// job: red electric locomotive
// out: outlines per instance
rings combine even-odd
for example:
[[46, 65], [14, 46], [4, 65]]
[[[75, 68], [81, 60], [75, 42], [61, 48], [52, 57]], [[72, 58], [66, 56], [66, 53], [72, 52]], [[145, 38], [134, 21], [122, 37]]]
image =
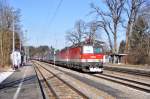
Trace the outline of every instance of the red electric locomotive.
[[103, 72], [103, 59], [104, 55], [103, 53], [102, 42], [98, 41], [96, 42], [98, 43], [92, 44], [88, 44], [84, 42], [83, 42], [79, 44], [74, 45], [70, 47], [67, 47], [63, 49], [57, 53], [56, 54], [56, 60], [57, 64], [61, 64], [61, 65], [69, 67], [67, 68], [72, 68], [81, 69], [82, 71], [89, 72]]

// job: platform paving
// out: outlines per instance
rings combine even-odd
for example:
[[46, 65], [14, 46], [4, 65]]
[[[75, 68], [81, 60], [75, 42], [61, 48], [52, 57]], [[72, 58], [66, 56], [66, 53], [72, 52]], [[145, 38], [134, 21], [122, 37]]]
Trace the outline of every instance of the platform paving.
[[1, 83], [0, 84], [0, 99], [41, 99], [43, 98], [41, 93], [37, 77], [35, 72], [33, 66], [29, 65], [28, 66], [24, 66], [15, 71], [6, 79]]

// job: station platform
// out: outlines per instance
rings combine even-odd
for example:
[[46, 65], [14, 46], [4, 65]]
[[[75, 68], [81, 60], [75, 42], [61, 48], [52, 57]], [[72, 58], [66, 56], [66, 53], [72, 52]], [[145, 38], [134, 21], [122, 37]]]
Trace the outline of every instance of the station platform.
[[141, 66], [143, 65], [137, 65], [123, 64], [106, 64], [105, 62], [104, 67], [104, 69], [109, 70], [107, 69], [111, 69], [115, 70], [116, 69], [128, 71], [138, 73], [142, 73], [149, 74], [150, 76], [150, 66], [148, 65], [143, 66], [145, 65]]
[[150, 65], [138, 65], [124, 64], [115, 64], [105, 63], [104, 66], [116, 67], [123, 68], [133, 69], [142, 70], [146, 70], [150, 71]]
[[[38, 81], [34, 68], [32, 65], [26, 65], [28, 66], [24, 66], [15, 71], [10, 70], [6, 72], [1, 72], [0, 75], [1, 82], [0, 85], [0, 99], [41, 99], [43, 98], [41, 92]], [[3, 78], [2, 76], [3, 74]]]

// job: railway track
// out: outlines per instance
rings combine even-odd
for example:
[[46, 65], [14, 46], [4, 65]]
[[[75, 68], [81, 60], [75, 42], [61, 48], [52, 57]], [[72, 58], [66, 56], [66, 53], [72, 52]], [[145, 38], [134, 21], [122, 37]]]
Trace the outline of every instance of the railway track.
[[133, 80], [127, 79], [128, 78], [123, 78], [119, 77], [106, 74], [98, 74], [100, 75], [94, 74], [96, 75], [92, 75], [92, 76], [103, 79], [116, 83], [126, 86], [132, 88], [142, 91], [149, 93], [150, 93], [150, 84], [145, 83]]
[[[47, 99], [48, 96], [49, 98], [56, 99], [58, 98], [51, 86], [48, 82], [47, 80], [46, 77], [44, 77], [44, 76], [38, 67], [35, 67], [35, 70], [39, 79], [40, 87], [43, 96], [43, 99]], [[36, 64], [33, 65], [36, 66]], [[43, 86], [42, 86], [42, 83], [43, 83]], [[43, 81], [43, 82], [42, 81]], [[44, 92], [45, 91], [45, 92]]]
[[[135, 79], [134, 78], [132, 83], [124, 80], [124, 78], [125, 77], [121, 77], [119, 78], [123, 78], [122, 80], [117, 79], [111, 77], [110, 76], [111, 80], [107, 80], [110, 78], [108, 76], [103, 78], [97, 77], [95, 77], [100, 75], [102, 74], [91, 74], [83, 73], [83, 76], [82, 73], [78, 73], [77, 71], [73, 71], [69, 69], [67, 69], [60, 67], [55, 66], [48, 63], [41, 62], [37, 62], [42, 65], [46, 68], [49, 69], [51, 67], [52, 67], [51, 70], [55, 71], [56, 74], [56, 71], [60, 71], [58, 72], [63, 74], [61, 75], [66, 75], [65, 77], [68, 75], [72, 78], [79, 80], [83, 83], [91, 87], [93, 87], [97, 89], [100, 93], [104, 93], [100, 95], [103, 95], [106, 99], [110, 99], [113, 97], [116, 97], [120, 99], [120, 98], [124, 97], [133, 99], [133, 97], [141, 97], [138, 99], [143, 99], [143, 97], [148, 97], [149, 97], [149, 93], [150, 93], [149, 88], [150, 87], [146, 86], [140, 84], [143, 82], [144, 84], [145, 82], [141, 81], [141, 82], [137, 80], [139, 83], [137, 84], [133, 83]], [[95, 94], [96, 93], [92, 91], [92, 93], [88, 94], [83, 93], [86, 92], [82, 90], [81, 92], [88, 96]], [[82, 89], [83, 86], [80, 86], [80, 84], [76, 85], [75, 85], [77, 89]], [[125, 79], [131, 80], [133, 79], [128, 77]], [[84, 86], [85, 90], [89, 87], [85, 86]], [[63, 76], [63, 78], [60, 76], [63, 79], [67, 79], [65, 78]], [[106, 97], [108, 96], [111, 97], [111, 98]], [[147, 84], [149, 84], [150, 83], [146, 82]], [[104, 75], [102, 73], [103, 77]], [[97, 84], [97, 86], [94, 85]], [[119, 75], [114, 75], [117, 76]], [[103, 79], [106, 78], [108, 79]], [[74, 81], [73, 79], [71, 80]], [[96, 99], [95, 97], [94, 99]], [[144, 98], [146, 99], [148, 98]], [[87, 82], [88, 81], [90, 82]], [[92, 82], [94, 83], [91, 83]], [[103, 83], [104, 82], [106, 83]], [[121, 82], [123, 83], [120, 83]]]
[[43, 79], [44, 83], [48, 98], [53, 99], [58, 99], [60, 98], [63, 99], [61, 98], [66, 99], [88, 99], [85, 95], [76, 89], [68, 83], [66, 82], [55, 74], [48, 69], [46, 68], [40, 64], [36, 62], [33, 62], [33, 63], [35, 67], [36, 72], [38, 72], [41, 77], [39, 78]]

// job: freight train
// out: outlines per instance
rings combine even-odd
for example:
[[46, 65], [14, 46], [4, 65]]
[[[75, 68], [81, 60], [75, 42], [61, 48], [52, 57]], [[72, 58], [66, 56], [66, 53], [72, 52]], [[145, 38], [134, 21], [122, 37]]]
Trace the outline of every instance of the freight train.
[[103, 42], [97, 41], [98, 42], [94, 44], [90, 44], [83, 42], [82, 41], [79, 45], [79, 43], [72, 46], [68, 47], [65, 48], [60, 51], [56, 52], [55, 56], [51, 60], [51, 61], [49, 60], [50, 63], [65, 67], [69, 68], [73, 68], [81, 70], [85, 72], [103, 72], [103, 56], [104, 58], [102, 43]]

